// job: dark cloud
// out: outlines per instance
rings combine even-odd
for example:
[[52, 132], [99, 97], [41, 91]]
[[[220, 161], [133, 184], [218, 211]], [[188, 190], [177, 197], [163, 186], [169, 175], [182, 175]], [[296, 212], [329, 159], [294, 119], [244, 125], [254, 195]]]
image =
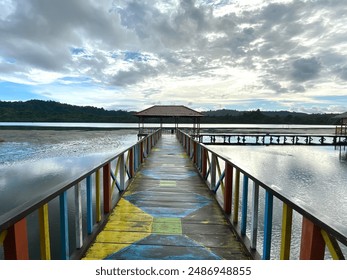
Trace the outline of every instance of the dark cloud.
[[95, 1], [83, 0], [68, 1], [64, 0], [55, 1], [49, 0], [33, 0], [21, 2], [17, 4], [13, 13], [6, 18], [6, 20], [0, 21], [0, 38], [7, 38], [1, 42], [0, 56], [15, 58], [17, 62], [29, 67], [36, 67], [41, 69], [54, 71], [65, 70], [65, 66], [71, 62], [71, 53], [70, 51], [72, 47], [83, 47], [87, 42], [91, 45], [97, 45], [98, 42], [102, 42], [103, 48], [115, 47], [119, 46], [120, 39], [125, 40], [125, 35], [117, 24], [118, 20], [117, 14], [109, 12], [102, 7], [97, 5]]
[[317, 78], [321, 69], [321, 63], [314, 57], [310, 58], [303, 58], [295, 60], [292, 64], [292, 69], [291, 76], [294, 80], [298, 82], [302, 82], [310, 80], [315, 79]]
[[147, 64], [141, 63], [136, 63], [131, 69], [127, 70], [121, 70], [117, 72], [118, 73], [107, 78], [109, 82], [111, 85], [120, 86], [125, 86], [135, 84], [143, 81], [148, 77], [152, 77], [157, 75], [158, 73], [158, 69]]

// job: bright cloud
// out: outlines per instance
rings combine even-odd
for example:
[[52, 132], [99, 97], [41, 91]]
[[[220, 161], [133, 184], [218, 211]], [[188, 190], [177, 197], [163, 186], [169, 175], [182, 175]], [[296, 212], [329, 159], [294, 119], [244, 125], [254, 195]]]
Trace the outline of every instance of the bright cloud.
[[205, 110], [217, 108], [244, 109], [263, 108], [271, 110], [296, 110], [308, 112], [347, 112], [347, 26], [346, 22], [347, 6], [345, 1], [337, 0], [326, 1], [294, 0], [290, 1], [240, 0], [173, 0], [163, 1], [117, 0], [73, 0], [27, 0], [18, 5], [18, 1], [0, 0], [0, 99], [9, 100], [25, 99], [25, 93], [18, 94], [18, 88], [27, 90], [27, 99], [33, 96], [78, 105], [90, 105], [113, 109], [139, 110], [154, 104], [182, 104]]

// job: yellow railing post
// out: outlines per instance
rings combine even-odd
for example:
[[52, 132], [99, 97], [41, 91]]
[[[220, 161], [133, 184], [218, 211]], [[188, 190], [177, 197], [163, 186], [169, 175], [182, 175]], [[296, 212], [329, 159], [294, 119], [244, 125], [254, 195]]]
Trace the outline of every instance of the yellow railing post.
[[290, 256], [291, 235], [292, 229], [292, 208], [291, 208], [285, 203], [283, 203], [282, 220], [281, 244], [280, 253], [280, 259], [283, 260], [289, 260]]
[[41, 259], [44, 260], [49, 260], [51, 259], [50, 240], [49, 223], [48, 208], [48, 204], [44, 204], [39, 210], [39, 217], [40, 237], [40, 245]]
[[2, 245], [5, 239], [7, 234], [7, 230], [5, 230], [1, 232], [0, 235], [0, 245]]
[[335, 238], [334, 238], [325, 231], [322, 228], [321, 233], [323, 238], [329, 250], [331, 255], [334, 260], [345, 260], [345, 259], [340, 247]]

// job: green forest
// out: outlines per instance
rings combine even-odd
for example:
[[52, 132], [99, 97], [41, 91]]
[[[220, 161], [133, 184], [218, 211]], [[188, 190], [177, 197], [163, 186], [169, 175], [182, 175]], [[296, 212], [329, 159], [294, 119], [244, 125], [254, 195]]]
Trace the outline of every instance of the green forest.
[[[14, 102], [6, 101], [0, 101], [0, 122], [82, 122], [113, 123], [134, 123], [138, 122], [138, 118], [133, 114], [136, 113], [122, 110], [106, 110], [102, 108], [98, 108], [91, 106], [78, 106], [60, 103], [53, 101], [31, 100], [29, 101], [18, 101]], [[261, 110], [244, 111], [228, 110], [224, 109], [220, 110], [202, 112], [204, 115], [200, 123], [226, 123], [271, 124], [318, 124], [325, 125], [337, 123], [337, 119], [333, 118], [336, 114], [312, 114], [284, 111], [259, 111]], [[151, 119], [151, 122], [160, 122], [160, 119]], [[183, 119], [182, 122], [191, 122], [191, 119]], [[169, 122], [172, 120], [164, 120]]]

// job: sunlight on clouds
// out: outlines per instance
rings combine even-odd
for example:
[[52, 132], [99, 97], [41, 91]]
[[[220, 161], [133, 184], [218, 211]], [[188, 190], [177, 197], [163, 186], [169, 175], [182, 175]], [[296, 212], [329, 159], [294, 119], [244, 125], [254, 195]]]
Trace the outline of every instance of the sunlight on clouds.
[[63, 77], [64, 76], [62, 73], [52, 72], [45, 71], [37, 69], [31, 69], [28, 73], [27, 77], [30, 80], [35, 84], [47, 84], [55, 82], [58, 79]]
[[258, 107], [299, 108], [319, 106], [323, 109], [331, 110], [346, 101], [347, 83], [347, 26], [344, 19], [347, 9], [343, 1], [243, 0], [207, 0], [129, 1], [125, 0], [85, 1], [54, 1], [50, 4], [40, 5], [38, 1], [28, 0], [21, 3], [21, 9], [15, 9], [18, 1], [0, 0], [0, 67], [0, 80], [25, 85], [45, 98], [78, 105], [91, 105], [114, 108], [121, 106], [134, 109], [145, 107], [157, 102], [193, 104], [197, 107], [208, 108], [233, 105]]
[[225, 33], [221, 33], [214, 32], [206, 34], [206, 39], [210, 42], [212, 42], [218, 39], [225, 38], [226, 36], [226, 34]]
[[255, 94], [254, 92], [244, 91], [245, 88], [251, 88], [255, 85], [255, 81], [258, 79], [257, 75], [253, 72], [246, 71], [241, 69], [227, 68], [222, 69], [215, 69], [208, 72], [211, 75], [183, 77], [175, 77], [162, 75], [154, 79], [149, 80], [138, 88], [138, 92], [145, 88], [149, 93], [152, 88], [154, 93], [150, 95], [150, 98], [154, 100], [167, 100], [178, 104], [183, 101], [184, 105], [193, 100], [193, 104], [235, 102], [241, 98], [252, 98]]

